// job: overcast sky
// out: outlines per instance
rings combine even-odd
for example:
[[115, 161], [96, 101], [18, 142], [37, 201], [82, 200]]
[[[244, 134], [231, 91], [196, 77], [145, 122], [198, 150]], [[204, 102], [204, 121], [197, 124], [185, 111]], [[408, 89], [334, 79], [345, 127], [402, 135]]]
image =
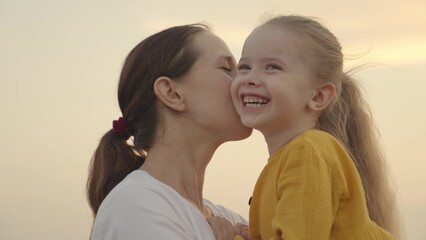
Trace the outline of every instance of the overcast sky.
[[[296, 14], [319, 17], [340, 40], [347, 55], [367, 53], [366, 60], [380, 65], [356, 74], [365, 87], [367, 98], [372, 107], [377, 125], [382, 134], [381, 138], [399, 196], [401, 210], [409, 240], [426, 240], [424, 221], [426, 214], [426, 173], [426, 158], [424, 152], [426, 148], [426, 110], [424, 96], [426, 89], [426, 0], [401, 0], [320, 1], [310, 0], [288, 1], [226, 1], [222, 0], [210, 1], [114, 1], [0, 0], [0, 194], [0, 239], [16, 240], [21, 239], [43, 240], [48, 239], [89, 239], [92, 217], [84, 194], [89, 160], [99, 139], [111, 126], [111, 121], [119, 117], [116, 95], [118, 76], [125, 56], [143, 38], [170, 26], [206, 21], [213, 27], [213, 31], [227, 42], [238, 60], [244, 40], [263, 15]], [[247, 217], [249, 212], [247, 202], [257, 177], [268, 157], [263, 137], [257, 131], [245, 141], [228, 143], [220, 148], [209, 166], [205, 184], [205, 197], [230, 208]]]

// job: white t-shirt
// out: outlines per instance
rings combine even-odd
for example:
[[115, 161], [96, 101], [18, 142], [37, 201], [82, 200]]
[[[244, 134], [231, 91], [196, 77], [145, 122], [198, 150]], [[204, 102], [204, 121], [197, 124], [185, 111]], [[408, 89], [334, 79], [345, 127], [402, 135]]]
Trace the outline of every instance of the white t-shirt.
[[[152, 239], [159, 240], [215, 240], [214, 235], [209, 225], [203, 216], [196, 207], [180, 195], [173, 189], [167, 185], [153, 178], [148, 172], [140, 170], [136, 170], [131, 173], [110, 192], [101, 204], [94, 222], [91, 239], [96, 240], [148, 240]], [[247, 221], [237, 214], [219, 205], [215, 205], [207, 200], [204, 200], [205, 204], [211, 209], [214, 215], [224, 217], [234, 224], [239, 222], [247, 225]]]

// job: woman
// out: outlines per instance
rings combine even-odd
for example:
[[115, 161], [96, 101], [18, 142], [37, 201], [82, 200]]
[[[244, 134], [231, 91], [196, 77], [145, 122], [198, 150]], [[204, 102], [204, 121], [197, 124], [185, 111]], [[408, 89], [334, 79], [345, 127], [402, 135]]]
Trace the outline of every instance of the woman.
[[235, 75], [235, 61], [227, 46], [221, 39], [209, 32], [205, 25], [185, 25], [164, 30], [145, 39], [130, 52], [123, 66], [118, 88], [118, 99], [123, 118], [113, 122], [113, 128], [104, 135], [92, 159], [87, 188], [90, 205], [96, 217], [92, 231], [92, 239], [176, 239], [225, 239], [233, 229], [218, 229], [212, 231], [206, 219], [213, 216], [223, 217], [210, 220], [210, 224], [216, 225], [221, 221], [228, 221], [235, 225], [239, 223], [247, 223], [239, 215], [203, 199], [203, 184], [206, 167], [216, 149], [224, 142], [243, 139], [251, 135], [251, 129], [244, 127], [233, 107], [229, 89], [231, 82]]

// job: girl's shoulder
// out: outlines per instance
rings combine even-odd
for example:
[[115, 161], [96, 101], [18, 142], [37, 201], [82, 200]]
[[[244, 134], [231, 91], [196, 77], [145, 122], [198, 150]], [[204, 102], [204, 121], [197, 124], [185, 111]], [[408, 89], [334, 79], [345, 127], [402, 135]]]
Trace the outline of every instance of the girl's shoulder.
[[333, 142], [338, 140], [334, 137], [334, 136], [327, 132], [317, 129], [311, 129], [304, 132], [295, 138], [295, 142], [306, 143], [317, 143], [327, 141], [329, 141]]
[[340, 144], [338, 140], [332, 135], [324, 131], [316, 129], [310, 129], [300, 134], [290, 141], [285, 147], [289, 149], [299, 147], [307, 147], [315, 149], [320, 149], [339, 148], [343, 148], [342, 144]]
[[325, 161], [329, 164], [334, 165], [340, 165], [342, 159], [350, 160], [351, 158], [346, 149], [334, 136], [324, 131], [316, 129], [312, 129], [306, 131], [299, 135], [287, 144], [285, 151], [289, 154], [294, 153], [298, 153], [303, 156], [304, 159], [308, 158]]

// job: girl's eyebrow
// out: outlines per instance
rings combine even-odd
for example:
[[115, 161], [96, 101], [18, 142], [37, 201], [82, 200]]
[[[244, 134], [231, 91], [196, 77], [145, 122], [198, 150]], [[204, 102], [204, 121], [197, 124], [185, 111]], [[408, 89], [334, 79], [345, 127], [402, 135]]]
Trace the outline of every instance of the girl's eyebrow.
[[[276, 56], [278, 57], [272, 56], [274, 57], [265, 57], [260, 59], [261, 64], [262, 63], [269, 62], [276, 62], [283, 65], [283, 67], [287, 67], [287, 65], [283, 58]], [[249, 61], [247, 57], [242, 57], [241, 59], [240, 57], [239, 63], [243, 62], [247, 62]]]
[[241, 57], [239, 60], [239, 62], [244, 62], [248, 61], [248, 58], [244, 57]]
[[264, 57], [266, 58], [262, 58], [261, 61], [264, 62], [272, 62], [270, 61], [275, 62], [279, 62], [285, 64], [282, 58], [278, 57]]

